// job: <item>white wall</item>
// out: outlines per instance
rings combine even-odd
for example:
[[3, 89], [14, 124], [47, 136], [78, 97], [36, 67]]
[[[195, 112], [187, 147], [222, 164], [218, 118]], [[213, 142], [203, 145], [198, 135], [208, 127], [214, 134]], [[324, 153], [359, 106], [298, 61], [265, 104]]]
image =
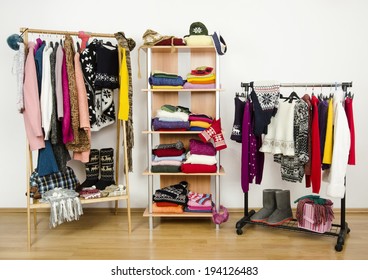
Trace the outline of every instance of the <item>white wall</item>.
[[[26, 204], [25, 193], [26, 179], [25, 136], [23, 119], [16, 109], [16, 79], [11, 73], [14, 51], [7, 46], [6, 39], [11, 33], [18, 33], [20, 27], [45, 29], [110, 33], [122, 31], [137, 42], [137, 48], [132, 52], [134, 100], [133, 116], [135, 137], [133, 173], [130, 173], [131, 199], [132, 207], [145, 207], [147, 203], [147, 178], [142, 175], [146, 160], [146, 138], [141, 132], [145, 127], [146, 95], [140, 91], [144, 86], [144, 80], [137, 79], [137, 49], [142, 43], [142, 36], [146, 29], [152, 29], [162, 34], [181, 37], [187, 34], [191, 23], [195, 21], [202, 21], [211, 32], [220, 31], [228, 45], [228, 53], [221, 58], [222, 70], [222, 85], [225, 90], [221, 95], [222, 123], [228, 146], [221, 156], [226, 175], [221, 178], [221, 199], [225, 206], [243, 208], [243, 196], [240, 185], [240, 144], [230, 141], [230, 133], [233, 122], [235, 93], [241, 90], [240, 83], [255, 80], [273, 79], [282, 82], [320, 82], [353, 81], [356, 139], [357, 166], [348, 166], [347, 179], [347, 208], [368, 208], [368, 191], [365, 174], [368, 162], [366, 121], [367, 117], [368, 100], [365, 96], [368, 91], [367, 75], [368, 55], [368, 42], [366, 29], [368, 22], [366, 14], [368, 3], [363, 0], [315, 0], [303, 1], [287, 0], [281, 1], [251, 0], [223, 1], [194, 0], [178, 1], [161, 0], [151, 1], [89, 1], [53, 1], [34, 0], [10, 2], [0, 10], [1, 26], [1, 54], [0, 75], [2, 83], [1, 130], [1, 158], [0, 165], [1, 183], [0, 208], [24, 208]], [[286, 184], [280, 180], [279, 167], [267, 156], [262, 185], [251, 185], [249, 196], [250, 207], [261, 207], [262, 189], [275, 187], [292, 190], [292, 200], [311, 193], [301, 184]], [[93, 146], [99, 148], [107, 145], [107, 138], [113, 146], [114, 128], [108, 128], [105, 132], [94, 137]], [[71, 162], [82, 181], [84, 175], [83, 165], [78, 162]], [[321, 197], [326, 197], [326, 187], [322, 185]], [[341, 204], [334, 200], [337, 208]], [[145, 55], [141, 51], [142, 61]], [[303, 93], [304, 88], [297, 92]]]

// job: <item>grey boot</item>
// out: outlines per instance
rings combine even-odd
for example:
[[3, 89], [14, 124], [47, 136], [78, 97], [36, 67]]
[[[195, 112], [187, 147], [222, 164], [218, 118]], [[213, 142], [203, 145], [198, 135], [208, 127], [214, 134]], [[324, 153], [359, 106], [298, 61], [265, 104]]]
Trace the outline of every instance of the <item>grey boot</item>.
[[283, 190], [279, 191], [276, 191], [275, 195], [276, 197], [276, 204], [277, 208], [265, 222], [266, 224], [273, 225], [280, 225], [286, 222], [291, 220], [293, 217], [292, 209], [291, 208], [290, 195], [290, 191], [288, 190]]
[[276, 207], [276, 201], [275, 192], [278, 191], [282, 191], [279, 189], [267, 189], [263, 190], [263, 206], [260, 210], [250, 217], [250, 220], [254, 222], [265, 222], [270, 215], [275, 211]]

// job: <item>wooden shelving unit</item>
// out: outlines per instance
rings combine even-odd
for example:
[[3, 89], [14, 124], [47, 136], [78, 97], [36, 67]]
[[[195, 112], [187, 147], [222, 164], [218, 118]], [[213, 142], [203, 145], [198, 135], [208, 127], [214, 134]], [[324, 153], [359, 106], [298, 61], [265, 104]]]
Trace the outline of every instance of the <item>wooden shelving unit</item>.
[[[200, 213], [186, 212], [179, 214], [157, 213], [153, 213], [152, 208], [153, 203], [152, 199], [155, 188], [163, 188], [177, 183], [184, 180], [188, 182], [190, 191], [202, 193], [212, 193], [217, 208], [219, 208], [220, 202], [220, 176], [226, 175], [220, 163], [220, 152], [217, 152], [218, 169], [217, 173], [159, 173], [151, 172], [151, 158], [152, 150], [156, 144], [174, 143], [179, 140], [183, 142], [188, 151], [189, 139], [199, 139], [199, 131], [152, 131], [151, 122], [157, 111], [163, 104], [179, 105], [187, 107], [193, 112], [198, 113], [205, 114], [214, 118], [220, 118], [220, 105], [219, 100], [220, 92], [223, 91], [220, 84], [220, 65], [219, 57], [214, 46], [176, 46], [173, 51], [172, 46], [154, 46], [152, 47], [145, 47], [146, 57], [147, 87], [141, 91], [147, 94], [147, 130], [141, 132], [147, 136], [147, 167], [143, 174], [148, 177], [148, 205], [143, 215], [149, 218], [149, 226], [152, 231], [153, 227], [153, 218], [162, 217], [186, 217], [190, 218], [199, 217], [203, 217], [208, 218], [212, 217], [212, 213]], [[171, 73], [177, 73], [185, 78], [187, 73], [191, 70], [204, 65], [213, 67], [216, 74], [216, 87], [213, 89], [152, 89], [148, 81], [151, 71], [158, 70]], [[159, 181], [158, 186], [154, 186], [154, 177], [158, 177]], [[217, 230], [220, 227], [216, 225]], [[181, 103], [185, 100], [185, 104]]]

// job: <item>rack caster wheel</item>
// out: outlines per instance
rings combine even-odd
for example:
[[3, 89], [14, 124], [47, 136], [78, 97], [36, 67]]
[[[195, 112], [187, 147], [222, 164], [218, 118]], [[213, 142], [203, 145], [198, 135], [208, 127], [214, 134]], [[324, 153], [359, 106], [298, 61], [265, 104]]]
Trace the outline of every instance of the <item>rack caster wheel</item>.
[[238, 235], [242, 235], [243, 234], [243, 230], [241, 229], [237, 229], [236, 232]]
[[343, 245], [341, 244], [337, 244], [335, 245], [335, 249], [337, 252], [341, 252], [343, 248]]
[[347, 228], [347, 234], [349, 234], [351, 230], [349, 229], [351, 228]]

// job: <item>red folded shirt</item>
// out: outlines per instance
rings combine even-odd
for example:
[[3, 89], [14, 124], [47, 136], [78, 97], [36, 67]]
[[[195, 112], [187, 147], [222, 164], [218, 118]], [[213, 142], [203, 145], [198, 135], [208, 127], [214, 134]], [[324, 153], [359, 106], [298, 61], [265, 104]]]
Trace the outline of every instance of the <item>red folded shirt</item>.
[[212, 165], [199, 164], [195, 164], [183, 163], [181, 166], [181, 171], [184, 173], [215, 173], [217, 170], [217, 166], [216, 164]]

